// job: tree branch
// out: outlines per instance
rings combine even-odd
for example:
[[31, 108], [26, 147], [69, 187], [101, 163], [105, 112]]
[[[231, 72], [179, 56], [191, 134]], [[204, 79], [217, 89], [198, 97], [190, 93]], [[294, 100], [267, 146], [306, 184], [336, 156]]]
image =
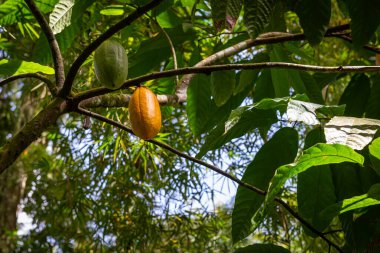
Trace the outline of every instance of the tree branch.
[[[288, 69], [327, 73], [341, 73], [376, 72], [380, 71], [380, 66], [323, 66], [309, 65], [281, 62], [265, 62], [263, 63], [241, 64], [230, 64], [196, 67], [180, 68], [176, 70], [168, 70], [160, 72], [156, 72], [128, 80], [118, 89], [126, 89], [130, 87], [135, 86], [147, 81], [167, 77], [186, 74], [209, 74], [215, 71], [250, 69], [269, 69], [273, 68]], [[75, 95], [72, 99], [77, 104], [83, 100], [110, 93], [116, 90], [112, 90], [102, 87], [89, 90]], [[177, 102], [185, 102], [187, 98], [183, 96], [179, 98], [177, 94]]]
[[28, 6], [30, 10], [35, 17], [47, 39], [49, 44], [52, 55], [52, 57], [54, 62], [55, 74], [56, 84], [59, 90], [62, 87], [65, 80], [64, 66], [63, 61], [62, 55], [57, 41], [55, 36], [48, 23], [41, 12], [40, 11], [35, 4], [33, 0], [24, 0]]
[[59, 116], [67, 112], [67, 102], [59, 98], [55, 98], [50, 102], [48, 106], [39, 113], [30, 121], [15, 135], [4, 145], [0, 149], [0, 174], [4, 172], [19, 156], [30, 144], [40, 137], [43, 131], [47, 130], [50, 126], [55, 124]]
[[[115, 107], [128, 107], [129, 102], [131, 95], [127, 94], [105, 94], [107, 95], [98, 96], [88, 99], [85, 100], [80, 103], [82, 107], [87, 108], [108, 107], [106, 108]], [[157, 95], [157, 98], [160, 105], [173, 105], [177, 104], [177, 97], [174, 95]]]
[[[235, 182], [239, 185], [260, 195], [265, 196], [267, 192], [254, 186], [244, 182], [240, 180], [234, 176], [211, 164], [210, 164], [186, 154], [166, 144], [155, 140], [147, 140], [147, 141], [173, 153], [178, 156], [208, 168], [219, 174], [224, 176]], [[334, 247], [337, 251], [343, 253], [339, 246], [330, 240], [321, 232], [320, 232], [304, 219], [285, 202], [276, 196], [275, 201], [285, 208], [291, 215], [313, 232], [326, 242], [330, 246]], [[109, 124], [129, 133], [133, 134], [133, 131], [129, 128], [113, 120], [107, 118], [101, 115], [84, 109], [79, 106], [73, 111], [75, 111], [86, 116], [88, 116]]]
[[40, 80], [45, 83], [53, 96], [55, 96], [57, 92], [57, 88], [54, 85], [49, 79], [38, 73], [24, 73], [26, 74], [21, 74], [13, 76], [10, 77], [0, 81], [0, 87], [5, 85], [6, 84], [19, 79], [26, 78], [35, 78]]
[[70, 94], [74, 80], [80, 68], [85, 61], [92, 53], [99, 46], [106, 40], [108, 39], [123, 28], [127, 26], [150, 10], [159, 5], [159, 4], [165, 0], [152, 0], [151, 2], [143, 6], [138, 8], [127, 17], [117, 23], [111, 27], [90, 44], [87, 46], [74, 62], [68, 72], [64, 85], [62, 89], [59, 93], [59, 96], [65, 98]]

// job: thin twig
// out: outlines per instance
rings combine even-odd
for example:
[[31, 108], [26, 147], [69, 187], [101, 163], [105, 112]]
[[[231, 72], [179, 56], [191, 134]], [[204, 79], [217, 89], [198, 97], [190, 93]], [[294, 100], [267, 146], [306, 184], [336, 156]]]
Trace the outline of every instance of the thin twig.
[[127, 26], [150, 10], [159, 5], [159, 4], [165, 0], [152, 0], [151, 2], [143, 6], [138, 8], [127, 17], [123, 19], [111, 27], [91, 43], [89, 44], [72, 64], [67, 75], [65, 82], [59, 96], [65, 98], [70, 94], [74, 80], [80, 68], [85, 61], [92, 53], [99, 46], [106, 40], [112, 37], [116, 33], [122, 29]]
[[[169, 44], [171, 50], [172, 58], [173, 56], [173, 61], [174, 69], [178, 69], [178, 65], [177, 60], [175, 48], [173, 43], [170, 37], [167, 32], [166, 32], [164, 28], [162, 28], [160, 24], [155, 20], [154, 20], [157, 25], [160, 29], [166, 38]], [[179, 78], [180, 77], [176, 76], [176, 85], [180, 84], [179, 83]]]
[[[168, 70], [160, 72], [155, 72], [135, 78], [126, 81], [119, 89], [126, 89], [130, 87], [135, 86], [144, 82], [151, 80], [178, 75], [189, 74], [209, 74], [215, 71], [250, 69], [270, 69], [272, 68], [289, 69], [304, 71], [320, 72], [325, 73], [349, 73], [376, 72], [380, 71], [380, 66], [323, 66], [299, 64], [283, 62], [266, 62], [262, 63], [242, 64], [228, 64], [197, 67], [192, 67], [180, 68], [176, 70]], [[83, 100], [115, 91], [102, 87], [93, 89], [77, 94], [72, 99], [78, 103]], [[177, 102], [183, 102], [187, 100], [179, 98]]]
[[0, 81], [0, 87], [1, 87], [13, 81], [24, 78], [35, 78], [40, 80], [44, 82], [47, 86], [53, 96], [54, 96], [57, 94], [57, 90], [53, 83], [47, 78], [42, 75], [38, 73], [24, 73], [26, 74], [21, 74], [9, 77], [5, 79]]
[[33, 0], [25, 0], [25, 1], [29, 8], [32, 13], [35, 17], [40, 26], [48, 41], [52, 55], [53, 60], [54, 62], [55, 74], [56, 84], [59, 90], [62, 87], [65, 80], [64, 65], [62, 56], [58, 43], [54, 34], [48, 23], [36, 5]]
[[[267, 192], [247, 183], [244, 182], [215, 166], [195, 158], [180, 151], [164, 143], [154, 140], [148, 140], [147, 142], [154, 144], [179, 156], [193, 162], [208, 168], [221, 175], [230, 179], [235, 182], [240, 186], [250, 190], [260, 195], [265, 196]], [[285, 202], [276, 196], [275, 201], [281, 205], [295, 218], [305, 226], [325, 241], [328, 245], [333, 247], [340, 252], [343, 253], [343, 252], [338, 245], [328, 239], [324, 234], [320, 232], [316, 229], [308, 222], [304, 219]], [[133, 134], [133, 131], [129, 128], [115, 121], [96, 113], [89, 111], [78, 106], [75, 111], [86, 116], [92, 117], [109, 124], [114, 126], [127, 132]]]

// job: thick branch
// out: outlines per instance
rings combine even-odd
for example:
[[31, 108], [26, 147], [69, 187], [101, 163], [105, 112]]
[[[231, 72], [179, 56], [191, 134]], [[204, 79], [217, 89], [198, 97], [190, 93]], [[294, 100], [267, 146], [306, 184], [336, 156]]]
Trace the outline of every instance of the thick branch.
[[[125, 82], [120, 89], [124, 89], [135, 86], [147, 81], [167, 77], [186, 74], [192, 74], [196, 73], [209, 74], [215, 71], [250, 69], [269, 69], [273, 68], [288, 69], [317, 72], [332, 73], [346, 73], [369, 72], [376, 72], [380, 71], [380, 66], [320, 66], [291, 63], [281, 62], [266, 62], [264, 63], [240, 64], [231, 64], [196, 67], [190, 67], [151, 73], [146, 75], [131, 79]], [[112, 90], [105, 88], [97, 88], [77, 94], [73, 97], [73, 101], [77, 103], [90, 98], [110, 93]], [[186, 97], [177, 97], [177, 102], [186, 102]]]
[[52, 95], [56, 95], [57, 90], [53, 83], [47, 78], [40, 74], [36, 73], [24, 73], [26, 74], [21, 74], [13, 76], [12, 76], [1, 81], [0, 82], [0, 87], [5, 85], [6, 84], [19, 79], [26, 78], [34, 78], [38, 79], [42, 81], [46, 84]]
[[[235, 182], [239, 185], [260, 195], [265, 196], [267, 192], [254, 186], [244, 182], [215, 166], [195, 158], [180, 151], [164, 143], [158, 141], [152, 140], [148, 140], [148, 142], [152, 143], [181, 157], [198, 164], [208, 168], [219, 174], [224, 176]], [[309, 222], [304, 219], [285, 202], [276, 196], [275, 201], [281, 205], [295, 218], [313, 232], [326, 242], [328, 243], [328, 245], [333, 247], [340, 252], [344, 253], [335, 243], [331, 241], [321, 232], [312, 226]], [[79, 106], [76, 111], [84, 115], [100, 120], [132, 134], [133, 134], [133, 131], [127, 127], [117, 122], [107, 118], [101, 115], [84, 109]]]
[[[108, 107], [106, 108], [115, 107], [128, 107], [129, 102], [131, 95], [127, 94], [105, 94], [107, 95], [98, 96], [88, 99], [85, 100], [80, 103], [82, 107], [87, 108]], [[173, 105], [177, 104], [177, 97], [174, 95], [157, 95], [157, 98], [161, 106], [162, 105]]]
[[62, 99], [56, 98], [43, 110], [39, 113], [30, 121], [13, 137], [3, 146], [0, 149], [0, 174], [11, 165], [26, 148], [33, 142], [41, 136], [42, 132], [46, 130], [51, 126], [55, 124], [59, 116], [66, 112], [67, 108], [66, 102]]
[[122, 29], [127, 26], [150, 10], [159, 5], [163, 0], [152, 0], [151, 2], [143, 6], [138, 8], [127, 17], [117, 23], [111, 27], [83, 50], [83, 51], [74, 62], [71, 67], [68, 73], [63, 87], [59, 94], [61, 98], [69, 95], [71, 91], [74, 80], [80, 68], [85, 61], [97, 47], [101, 45], [101, 43], [113, 36], [116, 33]]
[[56, 83], [59, 90], [63, 85], [65, 79], [64, 68], [64, 66], [62, 56], [59, 46], [54, 34], [45, 18], [44, 17], [35, 4], [33, 0], [25, 0], [26, 3], [40, 25], [40, 26], [48, 41], [52, 55], [52, 56], [54, 63]]

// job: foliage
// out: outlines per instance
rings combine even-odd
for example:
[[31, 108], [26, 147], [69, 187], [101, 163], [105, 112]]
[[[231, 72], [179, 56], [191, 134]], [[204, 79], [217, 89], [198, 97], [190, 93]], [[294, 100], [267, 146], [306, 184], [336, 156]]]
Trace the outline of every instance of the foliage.
[[[71, 1], [8, 0], [0, 2], [0, 85], [0, 166], [2, 172], [21, 171], [25, 180], [15, 180], [3, 193], [16, 189], [20, 195], [20, 207], [33, 221], [25, 234], [7, 230], [7, 224], [0, 224], [0, 248], [4, 237], [15, 252], [104, 252], [380, 252], [380, 193], [380, 139], [377, 132], [380, 125], [379, 68], [375, 66], [380, 50], [377, 46], [380, 34], [380, 7], [378, 1], [348, 0], [298, 1], [244, 0], [165, 0]], [[137, 85], [143, 85], [159, 95], [163, 120], [161, 131], [154, 140], [144, 141], [131, 134], [128, 107], [130, 96]], [[105, 89], [95, 76], [93, 51], [110, 37], [117, 39], [128, 52], [128, 80], [115, 90]], [[231, 179], [239, 184], [232, 204], [216, 205], [214, 197], [217, 191], [227, 192], [226, 188], [208, 184], [210, 173], [204, 166], [218, 173], [218, 180]], [[0, 216], [17, 211], [17, 207], [6, 209], [0, 204]], [[8, 180], [2, 173], [1, 182]]]

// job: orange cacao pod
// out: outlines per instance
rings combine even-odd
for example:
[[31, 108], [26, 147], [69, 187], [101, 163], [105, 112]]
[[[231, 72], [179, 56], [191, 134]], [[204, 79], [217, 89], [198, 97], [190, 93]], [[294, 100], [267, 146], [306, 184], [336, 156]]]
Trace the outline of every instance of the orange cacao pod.
[[156, 95], [152, 91], [145, 87], [137, 87], [132, 96], [129, 103], [129, 115], [132, 127], [134, 134], [143, 139], [146, 140], [154, 138], [160, 130], [161, 126], [161, 115], [160, 106]]

